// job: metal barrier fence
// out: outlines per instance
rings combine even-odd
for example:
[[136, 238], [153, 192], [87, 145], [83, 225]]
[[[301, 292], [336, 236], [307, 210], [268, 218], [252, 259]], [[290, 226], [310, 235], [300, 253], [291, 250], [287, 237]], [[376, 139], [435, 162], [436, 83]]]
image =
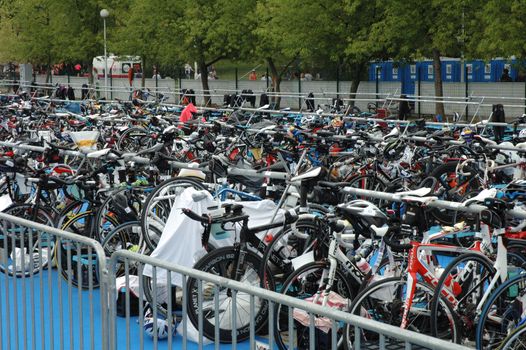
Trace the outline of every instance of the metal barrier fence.
[[[101, 245], [97, 241], [88, 238], [14, 216], [0, 213], [0, 323], [0, 350], [23, 349], [108, 349], [108, 328], [107, 275], [106, 262]], [[19, 210], [11, 212], [21, 216], [31, 213], [30, 207], [22, 206]], [[43, 211], [34, 221], [45, 222]], [[85, 287], [79, 289], [75, 284]]]
[[[124, 250], [115, 252], [108, 262], [102, 247], [94, 240], [0, 212], [0, 288], [0, 349], [112, 349], [151, 348], [190, 348], [189, 339], [192, 334], [192, 322], [188, 315], [192, 314], [198, 325], [194, 335], [199, 350], [205, 347], [205, 332], [213, 332], [213, 348], [220, 349], [220, 337], [231, 337], [231, 348], [270, 349], [277, 348], [273, 341], [276, 321], [274, 311], [285, 306], [287, 312], [283, 327], [285, 334], [294, 334], [296, 311], [300, 311], [306, 321], [303, 332], [308, 334], [304, 348], [314, 349], [319, 346], [319, 339], [325, 337], [318, 329], [318, 320], [329, 321], [329, 343], [324, 348], [336, 349], [337, 329], [349, 324], [355, 335], [352, 349], [411, 349], [464, 350], [468, 348], [391, 326], [259, 288], [258, 283], [238, 282], [216, 275], [167, 263], [157, 259]], [[181, 338], [172, 337], [172, 312], [166, 312], [167, 342], [162, 344], [156, 336], [161, 311], [155, 307], [147, 318], [142, 305], [132, 311], [131, 288], [131, 271], [137, 271], [139, 305], [148, 292], [153, 305], [161, 305], [159, 298], [165, 298], [164, 308], [171, 311], [174, 302], [181, 306], [179, 318]], [[124, 319], [118, 318], [115, 280], [119, 274], [124, 280], [124, 310], [119, 310]], [[153, 344], [146, 342], [143, 330], [146, 320], [152, 324], [154, 336]], [[224, 333], [225, 324], [235, 330], [243, 323], [245, 333], [233, 331]], [[288, 337], [285, 345], [299, 347], [294, 337]], [[180, 289], [172, 288], [177, 275], [182, 276]], [[362, 332], [377, 335], [367, 341], [361, 336]], [[208, 318], [210, 314], [217, 315], [222, 314], [230, 319]], [[131, 313], [137, 313], [139, 326], [132, 327], [136, 320]], [[195, 287], [189, 295], [186, 291], [190, 282]], [[164, 276], [163, 283], [158, 284], [158, 276]], [[198, 312], [189, 313], [189, 306]], [[228, 299], [231, 303], [229, 307], [224, 302]]]
[[[160, 260], [123, 250], [113, 253], [109, 264], [111, 273], [119, 271], [125, 280], [125, 306], [126, 328], [122, 330], [112, 329], [111, 349], [129, 349], [132, 341], [130, 337], [131, 315], [130, 270], [132, 266], [138, 272], [138, 300], [144, 300], [146, 292], [150, 293], [151, 305], [164, 305], [168, 331], [168, 348], [171, 349], [174, 343], [172, 334], [173, 318], [171, 310], [175, 309], [174, 300], [181, 299], [182, 348], [186, 350], [190, 324], [188, 313], [190, 308], [194, 308], [194, 322], [197, 322], [197, 338], [199, 350], [204, 347], [204, 331], [213, 332], [213, 348], [218, 349], [220, 345], [220, 334], [232, 339], [232, 349], [239, 347], [238, 338], [247, 338], [249, 349], [261, 348], [266, 349], [277, 348], [273, 341], [276, 330], [274, 326], [277, 320], [274, 311], [286, 307], [285, 334], [297, 335], [295, 327], [296, 311], [300, 311], [307, 323], [304, 332], [308, 332], [307, 344], [298, 345], [296, 337], [288, 336], [284, 345], [289, 348], [307, 348], [313, 350], [320, 346], [320, 338], [326, 337], [318, 329], [320, 320], [328, 321], [330, 330], [329, 341], [324, 348], [338, 349], [337, 334], [347, 325], [352, 325], [354, 332], [353, 349], [432, 349], [465, 350], [469, 348], [357, 316], [250, 285], [247, 281], [239, 282], [209, 273], [167, 263]], [[263, 334], [263, 340], [257, 341], [256, 324], [263, 313], [269, 320], [260, 330], [259, 334]], [[160, 311], [156, 307], [152, 309], [153, 327], [157, 325]], [[175, 274], [181, 274], [181, 291], [174, 288], [172, 282], [176, 280]], [[119, 331], [125, 332], [125, 344], [117, 344], [116, 337]], [[365, 331], [378, 335], [367, 341], [360, 336]], [[145, 318], [144, 312], [139, 307], [139, 323], [143, 327]], [[154, 349], [158, 347], [157, 331], [154, 330]], [[116, 318], [116, 308], [112, 305], [110, 319]], [[110, 290], [110, 300], [116, 300], [115, 291]], [[141, 335], [140, 342], [140, 349], [144, 349], [144, 341]], [[223, 317], [230, 317], [224, 326]], [[164, 295], [162, 302], [156, 299]], [[244, 314], [247, 318], [241, 318], [240, 313]], [[227, 300], [231, 304], [224, 305]]]

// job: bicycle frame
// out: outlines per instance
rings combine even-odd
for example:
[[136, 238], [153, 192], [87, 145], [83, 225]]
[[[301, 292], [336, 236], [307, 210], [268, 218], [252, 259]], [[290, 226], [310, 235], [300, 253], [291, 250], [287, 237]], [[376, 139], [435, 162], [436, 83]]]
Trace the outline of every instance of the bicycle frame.
[[[466, 248], [453, 246], [430, 244], [424, 244], [417, 242], [411, 242], [412, 247], [409, 253], [409, 257], [407, 273], [406, 292], [401, 328], [406, 328], [408, 323], [408, 314], [413, 302], [417, 281], [417, 276], [421, 275], [425, 282], [435, 287], [438, 285], [438, 281], [436, 272], [432, 271], [432, 267], [422, 261], [422, 257], [431, 257], [430, 252], [453, 252], [459, 254], [469, 252], [473, 252], [482, 254], [482, 246], [480, 241], [477, 241], [472, 248]], [[475, 312], [479, 315], [485, 302], [499, 280], [504, 281], [507, 277], [507, 250], [503, 242], [503, 236], [504, 230], [500, 230], [497, 234], [498, 242], [498, 250], [495, 265], [496, 272], [478, 304]], [[446, 281], [446, 288], [441, 291], [442, 294], [446, 299], [454, 307], [458, 306], [459, 301], [455, 296], [461, 293], [460, 286], [450, 275]], [[447, 235], [436, 235], [432, 238], [434, 239]]]

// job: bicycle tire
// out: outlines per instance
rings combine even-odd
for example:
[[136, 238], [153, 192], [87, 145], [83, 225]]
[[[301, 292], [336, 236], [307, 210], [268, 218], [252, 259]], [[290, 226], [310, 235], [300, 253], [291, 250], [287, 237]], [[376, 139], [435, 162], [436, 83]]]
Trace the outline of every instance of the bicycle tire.
[[[477, 305], [480, 300], [473, 301], [472, 298], [482, 297], [484, 294], [484, 286], [482, 282], [493, 277], [495, 273], [492, 261], [484, 255], [471, 252], [460, 255], [453, 259], [447, 266], [442, 273], [437, 283], [431, 303], [431, 334], [436, 337], [437, 331], [436, 319], [438, 311], [439, 295], [442, 295], [442, 290], [447, 287], [445, 286], [447, 278], [454, 272], [465, 271], [460, 269], [462, 264], [466, 264], [469, 262], [477, 262], [483, 270], [476, 270], [477, 265], [472, 267], [468, 273], [477, 273], [477, 276], [466, 276], [465, 282], [474, 282], [479, 284], [474, 286], [457, 285], [463, 290], [457, 296], [457, 300], [467, 301], [468, 293], [474, 293], [473, 296], [469, 301], [472, 305]], [[469, 321], [475, 320], [475, 315], [465, 315], [460, 313], [459, 310], [474, 310], [471, 308], [466, 308], [467, 305], [461, 304], [462, 308], [457, 304], [453, 309], [457, 317], [463, 324], [461, 328], [463, 333], [467, 336], [473, 330], [473, 326]], [[485, 272], [481, 280], [480, 275]]]
[[[349, 313], [372, 319], [381, 322], [400, 327], [404, 310], [404, 297], [406, 282], [405, 277], [393, 277], [380, 280], [371, 284], [366, 288], [353, 300]], [[417, 280], [413, 300], [413, 304], [407, 317], [411, 317], [408, 324], [408, 329], [423, 334], [430, 334], [430, 321], [425, 319], [425, 315], [431, 314], [421, 304], [426, 302], [434, 291], [434, 287]], [[442, 303], [445, 312], [440, 318], [446, 322], [442, 338], [448, 336], [449, 340], [458, 343], [459, 339], [458, 319], [456, 320], [451, 306], [446, 300], [442, 298]], [[344, 344], [347, 350], [353, 349], [353, 342], [355, 338], [354, 330], [354, 326], [348, 324], [344, 335]], [[366, 346], [365, 340], [376, 342], [379, 334], [372, 332], [372, 333], [362, 329], [362, 346]], [[398, 342], [395, 339], [390, 341]], [[368, 311], [373, 309], [373, 313]], [[386, 346], [391, 345], [386, 342]]]
[[526, 323], [516, 329], [505, 338], [503, 342], [499, 348], [499, 350], [521, 350], [526, 349]]
[[[188, 301], [187, 305], [188, 317], [197, 330], [199, 326], [199, 312], [203, 311], [203, 335], [209, 339], [214, 340], [216, 327], [214, 321], [214, 295], [207, 296], [203, 295], [203, 304], [199, 306], [198, 297], [198, 281], [193, 278], [189, 278], [187, 282], [187, 291]], [[225, 247], [216, 249], [206, 255], [195, 264], [194, 269], [210, 273], [214, 273], [224, 277], [229, 278], [228, 274], [233, 272], [231, 268], [237, 254], [234, 247]], [[250, 312], [245, 312], [245, 318], [239, 322], [238, 317], [240, 317], [240, 309], [247, 310], [251, 307], [244, 308], [240, 306], [237, 307], [236, 328], [236, 338], [239, 343], [250, 338], [250, 332], [251, 322], [254, 323], [256, 333], [262, 330], [267, 322], [268, 312], [268, 308], [267, 301], [259, 298], [255, 297], [254, 302], [255, 308], [254, 315], [254, 319], [250, 319]], [[250, 282], [255, 287], [260, 287], [258, 269], [261, 263], [261, 258], [250, 250], [246, 252], [244, 263], [246, 268], [250, 268], [250, 271], [245, 271], [242, 281], [246, 284]], [[230, 316], [225, 324], [219, 324], [219, 342], [224, 343], [232, 343], [232, 329], [224, 327], [233, 326], [228, 324]], [[232, 311], [230, 308], [232, 301], [230, 289], [219, 287], [219, 294], [226, 293], [223, 297], [216, 296], [221, 299], [221, 306], [230, 300], [230, 305], [225, 306], [224, 315], [232, 315]], [[213, 293], [213, 284], [203, 283], [203, 293], [207, 292]], [[238, 305], [241, 302], [243, 293], [239, 292], [236, 299]], [[208, 300], [211, 310], [204, 304]], [[249, 276], [253, 280], [249, 282]]]
[[[152, 235], [154, 226], [157, 229], [156, 232], [161, 232], [174, 204], [176, 196], [181, 193], [173, 193], [169, 192], [178, 188], [181, 191], [189, 187], [193, 187], [198, 190], [206, 190], [206, 186], [196, 180], [185, 178], [172, 178], [160, 183], [148, 196], [144, 203], [140, 217], [141, 226], [145, 242], [149, 250], [152, 251], [156, 248], [160, 235]], [[156, 197], [164, 196], [168, 193], [175, 197], [160, 200], [156, 200]]]
[[[36, 233], [32, 230], [28, 228], [31, 233], [28, 235], [24, 234], [23, 241], [19, 238], [19, 234], [20, 227], [16, 224], [5, 221], [0, 223], [0, 248], [2, 248], [2, 256], [0, 256], [0, 272], [4, 273], [17, 278], [30, 276], [37, 273], [42, 269], [47, 269], [52, 260], [53, 252], [55, 248], [55, 237], [44, 232], [40, 232]], [[41, 207], [37, 208], [38, 212], [34, 214], [35, 206], [30, 204], [15, 204], [5, 209], [4, 213], [10, 215], [31, 220], [37, 223], [43, 224], [47, 226], [53, 226], [53, 220], [51, 214]], [[13, 260], [12, 256], [13, 248], [23, 249], [24, 260], [20, 259], [20, 267], [15, 259], [16, 268], [13, 264]], [[31, 255], [29, 263], [33, 260], [33, 268], [27, 269], [25, 265], [27, 259], [26, 254]], [[31, 254], [25, 252], [32, 244]], [[18, 269], [18, 267], [25, 269], [23, 271]]]
[[[291, 274], [284, 283], [280, 293], [286, 295], [302, 299], [311, 297], [319, 291], [320, 278], [326, 275], [323, 273], [329, 269], [328, 262], [311, 262], [300, 267]], [[279, 349], [288, 349], [289, 341], [289, 326], [288, 317], [289, 313], [287, 305], [275, 304], [274, 329], [274, 339]], [[338, 267], [335, 271], [335, 282], [331, 290], [347, 300], [351, 300], [356, 292], [351, 285], [345, 272]], [[309, 334], [308, 327], [304, 328], [299, 321], [294, 321], [293, 330], [296, 332], [293, 341], [298, 348], [308, 348], [309, 340]], [[306, 290], [309, 285], [313, 289]], [[309, 274], [309, 272], [314, 273], [314, 276]]]
[[[496, 349], [508, 334], [509, 326], [514, 327], [513, 323], [516, 318], [520, 317], [520, 313], [516, 312], [514, 302], [520, 296], [524, 297], [526, 292], [526, 274], [521, 274], [510, 279], [503, 283], [493, 292], [484, 305], [481, 311], [476, 330], [476, 349]], [[502, 323], [496, 323], [495, 321], [487, 322], [490, 312], [498, 317]], [[496, 317], [491, 318], [496, 319]]]
[[[58, 243], [59, 247], [55, 251], [55, 261], [62, 277], [67, 281], [71, 281], [72, 285], [86, 289], [90, 288], [90, 278], [92, 288], [98, 287], [100, 283], [98, 273], [96, 252], [92, 251], [92, 256], [87, 259], [84, 256], [89, 252], [89, 248], [66, 239], [59, 239]], [[60, 229], [87, 237], [93, 238], [96, 213], [91, 211], [79, 214], [67, 221]], [[113, 218], [109, 216], [105, 219], [116, 228], [120, 224]], [[78, 267], [84, 276], [78, 276]], [[79, 278], [83, 282], [79, 286]], [[85, 265], [95, 265], [90, 267]], [[87, 271], [82, 269], [88, 269], [88, 273]], [[76, 227], [75, 223], [79, 224]], [[89, 273], [90, 268], [92, 273]]]
[[[311, 241], [296, 237], [292, 235], [291, 227], [284, 228], [272, 237], [272, 241], [268, 243], [262, 257], [262, 263], [259, 271], [262, 283], [266, 283], [267, 279], [272, 278], [273, 283], [276, 287], [279, 282], [285, 281], [293, 270], [291, 259], [299, 256], [304, 253], [306, 248], [310, 246]], [[319, 224], [314, 220], [308, 219], [301, 219], [296, 224], [297, 229], [304, 233], [308, 230], [315, 234], [320, 228]], [[276, 258], [278, 253], [283, 260], [281, 266], [271, 262], [272, 257]], [[314, 234], [309, 234], [309, 237], [314, 237]], [[270, 276], [265, 272], [270, 271]], [[290, 239], [294, 242], [289, 244]], [[290, 235], [294, 237], [287, 237]]]
[[[116, 146], [116, 150], [123, 152], [129, 152], [131, 153], [138, 152], [142, 149], [148, 148], [148, 143], [152, 140], [147, 130], [142, 128], [133, 127], [129, 128], [122, 133], [117, 141]], [[137, 133], [137, 135], [130, 136], [133, 133]], [[137, 140], [135, 140], [135, 137], [141, 137]], [[147, 140], [143, 143], [142, 139]]]
[[[140, 221], [132, 221], [120, 225], [106, 235], [101, 244], [107, 257], [111, 257], [113, 253], [119, 250], [127, 250], [145, 255], [149, 255], [149, 252], [144, 249], [146, 248], [141, 230]], [[116, 276], [123, 276], [124, 267], [119, 260], [116, 267]], [[131, 269], [128, 274], [135, 274], [135, 269]]]

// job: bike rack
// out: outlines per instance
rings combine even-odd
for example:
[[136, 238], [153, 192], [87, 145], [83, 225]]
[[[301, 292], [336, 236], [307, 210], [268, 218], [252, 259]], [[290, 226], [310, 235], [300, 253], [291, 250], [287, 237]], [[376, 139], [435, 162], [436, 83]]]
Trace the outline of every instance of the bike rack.
[[[488, 209], [487, 207], [479, 204], [474, 204], [466, 205], [463, 203], [447, 201], [438, 199], [437, 197], [430, 196], [428, 197], [422, 197], [422, 200], [429, 199], [424, 202], [426, 207], [474, 213], [479, 213]], [[366, 190], [349, 187], [345, 187], [343, 191], [350, 194], [394, 202], [403, 202], [405, 198], [415, 198], [408, 195]], [[515, 218], [526, 219], [526, 212], [521, 210], [511, 209], [506, 212]]]

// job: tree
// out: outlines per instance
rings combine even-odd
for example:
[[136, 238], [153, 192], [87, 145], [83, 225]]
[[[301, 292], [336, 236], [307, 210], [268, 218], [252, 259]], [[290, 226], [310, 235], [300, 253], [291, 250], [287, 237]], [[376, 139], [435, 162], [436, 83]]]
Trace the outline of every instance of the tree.
[[208, 78], [208, 67], [223, 59], [236, 59], [242, 56], [249, 47], [248, 43], [251, 41], [255, 0], [241, 0], [237, 1], [225, 0], [185, 0], [180, 2], [183, 6], [182, 15], [173, 23], [171, 32], [178, 48], [176, 54], [183, 62], [196, 61], [201, 75], [205, 104], [210, 104]]
[[[257, 23], [253, 32], [255, 36], [253, 53], [254, 51], [254, 56], [266, 61], [271, 74], [273, 92], [279, 93], [282, 79], [294, 62], [298, 59], [300, 52], [298, 47], [294, 48], [294, 44], [289, 41], [292, 36], [287, 31], [287, 25], [283, 20], [294, 22], [296, 17], [285, 17], [289, 9], [286, 1], [272, 0], [258, 0], [255, 16]], [[273, 99], [276, 106], [275, 108], [279, 108], [280, 102], [280, 97]]]
[[526, 30], [526, 23], [524, 19], [526, 15], [526, 8], [522, 2], [513, 0], [488, 0], [482, 7], [477, 16], [473, 16], [480, 30], [473, 33], [475, 39], [470, 42], [470, 51], [477, 55], [488, 59], [496, 57], [509, 57], [513, 55], [520, 58], [526, 58], [526, 43], [524, 40], [524, 33]]
[[[257, 37], [256, 52], [258, 56], [265, 59], [272, 73], [273, 87], [275, 91], [280, 92], [279, 85], [286, 70], [300, 58], [304, 64], [319, 62], [336, 65], [339, 71], [346, 69], [350, 71], [352, 80], [351, 89], [351, 97], [357, 91], [359, 83], [367, 67], [368, 62], [379, 55], [381, 48], [368, 39], [371, 27], [380, 16], [376, 1], [357, 0], [264, 0], [258, 2], [257, 14], [258, 24], [256, 31]], [[282, 69], [277, 69], [276, 61], [280, 63]]]
[[[164, 0], [149, 1], [147, 0], [136, 0], [130, 3], [129, 8], [121, 8], [116, 11], [116, 17], [119, 19], [116, 25], [115, 35], [112, 35], [111, 46], [117, 54], [124, 55], [137, 55], [141, 57], [143, 68], [143, 73], [146, 69], [146, 65], [151, 63], [168, 69], [180, 63], [180, 59], [177, 54], [179, 50], [178, 45], [178, 40], [174, 40], [173, 33], [173, 29], [177, 21], [182, 21], [183, 3]], [[143, 85], [146, 74], [143, 74]]]
[[7, 24], [2, 26], [4, 40], [9, 40], [8, 54], [2, 49], [3, 55], [18, 61], [50, 66], [61, 61], [81, 61], [90, 65], [94, 56], [102, 52], [102, 21], [99, 15], [100, 8], [98, 0], [72, 1], [46, 0], [24, 0], [26, 1], [11, 2], [5, 1], [0, 3], [1, 22]]
[[[392, 58], [409, 61], [423, 57], [429, 57], [433, 59], [435, 87], [435, 95], [439, 101], [443, 95], [441, 72], [441, 56], [459, 57], [467, 45], [466, 39], [471, 37], [470, 33], [477, 28], [469, 26], [472, 22], [463, 22], [463, 13], [476, 14], [476, 1], [472, 0], [455, 1], [441, 0], [393, 0], [384, 3], [383, 19], [373, 25], [371, 39], [377, 41], [381, 46], [385, 47]], [[436, 113], [444, 115], [444, 107], [442, 102], [436, 102]]]

